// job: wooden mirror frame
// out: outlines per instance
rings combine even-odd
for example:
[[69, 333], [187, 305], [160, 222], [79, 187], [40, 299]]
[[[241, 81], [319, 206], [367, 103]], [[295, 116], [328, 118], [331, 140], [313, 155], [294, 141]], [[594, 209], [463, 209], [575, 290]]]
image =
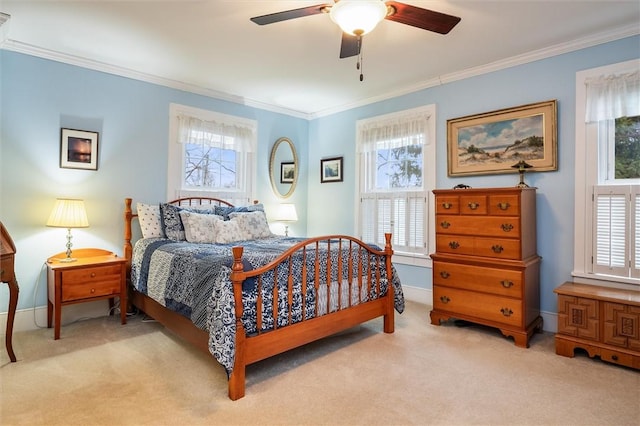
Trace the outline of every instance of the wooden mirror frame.
[[[297, 154], [295, 147], [292, 141], [285, 137], [280, 137], [274, 144], [271, 151], [269, 166], [269, 174], [272, 188], [274, 193], [279, 197], [285, 199], [291, 196], [295, 190], [298, 179], [299, 165]], [[290, 184], [289, 190], [284, 194], [280, 192], [280, 187], [277, 185], [287, 185], [285, 184], [279, 184], [280, 178], [279, 180], [280, 166], [275, 164], [278, 148], [283, 144], [288, 144], [292, 155], [295, 169], [293, 181]]]

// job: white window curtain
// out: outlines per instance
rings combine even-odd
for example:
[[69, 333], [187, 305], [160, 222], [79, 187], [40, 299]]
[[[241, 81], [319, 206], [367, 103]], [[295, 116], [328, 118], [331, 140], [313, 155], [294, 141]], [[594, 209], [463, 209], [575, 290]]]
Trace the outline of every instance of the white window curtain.
[[596, 122], [606, 120], [611, 120], [622, 117], [627, 117], [640, 115], [640, 71], [614, 75], [609, 75], [592, 78], [586, 80], [586, 113], [585, 122]]
[[[422, 140], [427, 137], [426, 127], [428, 116], [424, 113], [412, 113], [414, 114], [399, 115], [389, 119], [362, 124], [359, 128], [360, 134], [358, 148], [359, 153], [375, 151], [377, 149], [390, 149], [410, 145], [429, 144], [429, 140]], [[380, 143], [386, 144], [382, 147]]]
[[253, 136], [254, 130], [249, 127], [237, 124], [218, 123], [214, 121], [210, 121], [184, 115], [178, 115], [178, 143], [187, 143], [200, 144], [247, 153], [255, 152], [254, 142], [255, 138]]

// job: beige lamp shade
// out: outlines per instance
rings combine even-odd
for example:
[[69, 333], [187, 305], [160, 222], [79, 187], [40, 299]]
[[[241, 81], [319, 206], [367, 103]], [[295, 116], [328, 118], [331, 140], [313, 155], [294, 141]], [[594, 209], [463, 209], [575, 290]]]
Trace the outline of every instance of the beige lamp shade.
[[284, 203], [279, 205], [276, 216], [276, 221], [283, 222], [294, 222], [298, 220], [297, 212], [294, 204], [288, 203]]
[[77, 199], [63, 199], [59, 198], [56, 201], [53, 209], [46, 223], [46, 226], [68, 228], [82, 228], [90, 226], [88, 220], [83, 200]]

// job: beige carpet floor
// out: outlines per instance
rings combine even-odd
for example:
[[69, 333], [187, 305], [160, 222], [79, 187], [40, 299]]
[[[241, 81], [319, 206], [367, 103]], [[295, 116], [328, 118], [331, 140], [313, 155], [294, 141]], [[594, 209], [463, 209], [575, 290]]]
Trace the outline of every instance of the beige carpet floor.
[[232, 425], [239, 424], [412, 425], [640, 425], [640, 372], [594, 360], [579, 352], [574, 359], [555, 355], [552, 333], [535, 334], [528, 349], [520, 349], [496, 330], [477, 326], [460, 327], [450, 322], [438, 327], [429, 324], [429, 306], [408, 302], [405, 313], [396, 316], [396, 333], [389, 335], [382, 333], [382, 320], [376, 320], [342, 333], [248, 367], [246, 397], [234, 402], [227, 399], [227, 381], [223, 369], [207, 354], [199, 352], [154, 322], [146, 322], [142, 316], [131, 317], [128, 324], [122, 327], [114, 316], [77, 322], [61, 328], [61, 339], [54, 342], [51, 329], [14, 333], [14, 348], [19, 362], [11, 364], [5, 351], [0, 355], [1, 425]]

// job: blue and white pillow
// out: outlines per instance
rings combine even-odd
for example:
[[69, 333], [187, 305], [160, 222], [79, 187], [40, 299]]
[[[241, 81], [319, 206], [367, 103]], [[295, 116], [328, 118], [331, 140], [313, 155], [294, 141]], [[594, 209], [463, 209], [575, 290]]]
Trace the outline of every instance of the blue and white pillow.
[[215, 243], [215, 222], [223, 220], [222, 216], [211, 214], [198, 213], [186, 210], [181, 210], [179, 213], [184, 229], [185, 237], [186, 241], [194, 243]]
[[215, 206], [214, 214], [218, 215], [223, 216], [224, 220], [230, 220], [230, 213], [242, 213], [258, 211], [264, 211], [264, 207], [263, 204], [252, 204], [254, 205], [234, 207], [226, 206]]
[[215, 208], [198, 206], [182, 207], [167, 203], [162, 203], [160, 206], [160, 212], [162, 223], [162, 227], [167, 238], [176, 241], [186, 241], [184, 226], [181, 219], [180, 214], [181, 211], [187, 211], [205, 214], [212, 214], [215, 212]]
[[137, 203], [136, 207], [140, 226], [143, 238], [164, 238], [165, 236], [161, 219], [160, 209], [158, 204], [153, 204]]
[[220, 220], [215, 222], [215, 243], [226, 244], [231, 243], [237, 241], [241, 241], [246, 239], [242, 233], [238, 224], [235, 220]]
[[272, 236], [266, 216], [264, 211], [255, 211], [251, 212], [234, 212], [229, 214], [230, 220], [237, 222], [241, 233], [244, 239], [247, 240], [265, 238]]

